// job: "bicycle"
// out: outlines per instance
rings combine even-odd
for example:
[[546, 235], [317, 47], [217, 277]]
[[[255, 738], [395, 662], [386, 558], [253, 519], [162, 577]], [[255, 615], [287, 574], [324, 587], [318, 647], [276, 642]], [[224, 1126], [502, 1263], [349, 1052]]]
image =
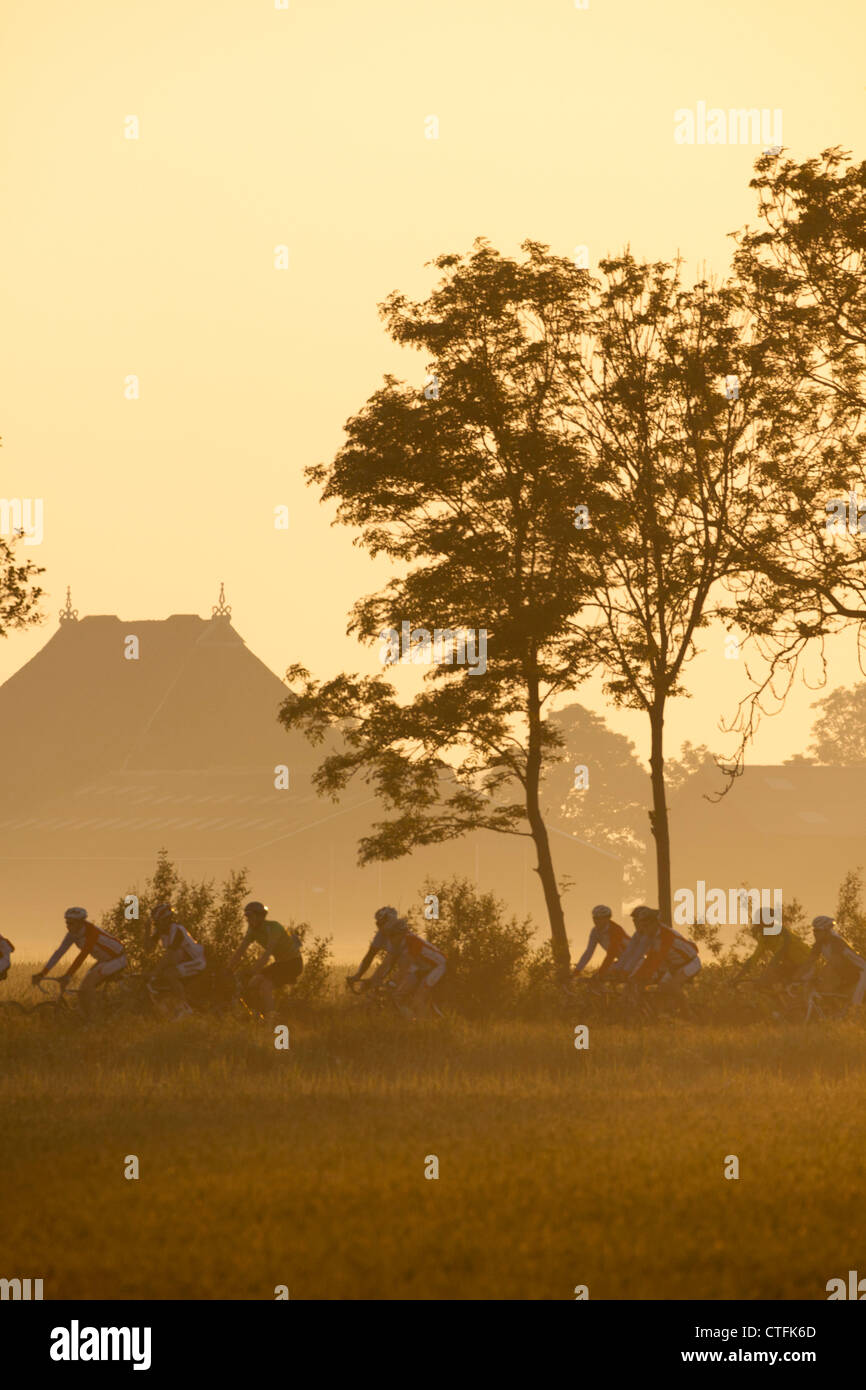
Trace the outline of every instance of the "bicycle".
[[[94, 993], [86, 1006], [81, 1005], [81, 987], [66, 986], [59, 977], [46, 977], [35, 985], [39, 992], [50, 997], [33, 1005], [29, 1012], [44, 1019], [61, 1016], [89, 1022], [114, 1017], [122, 1012], [145, 1012], [154, 1001], [154, 994], [144, 976], [129, 974], [123, 974], [108, 978]], [[55, 995], [45, 987], [49, 985], [56, 986], [61, 993]]]
[[813, 988], [805, 997], [806, 1008], [804, 1022], [838, 1020], [846, 1017], [851, 1002], [849, 994], [826, 992]]
[[[43, 1021], [61, 1016], [70, 1017], [78, 1016], [80, 1007], [77, 1001], [79, 989], [67, 986], [61, 978], [48, 976], [36, 983], [35, 987], [41, 994], [50, 996], [32, 1005], [27, 1011], [30, 1016], [37, 1015], [37, 1021]], [[54, 995], [51, 990], [47, 989], [47, 985], [57, 986], [59, 993]]]
[[[361, 1006], [373, 1010], [386, 1013], [396, 1014], [403, 1018], [416, 1017], [411, 1011], [411, 1004], [415, 991], [402, 997], [397, 982], [388, 980], [380, 984], [373, 984], [365, 980], [355, 980], [351, 977], [346, 977], [346, 985], [350, 992], [361, 1000]], [[430, 999], [430, 1013], [437, 1018], [444, 1018], [444, 1013], [435, 1000]]]

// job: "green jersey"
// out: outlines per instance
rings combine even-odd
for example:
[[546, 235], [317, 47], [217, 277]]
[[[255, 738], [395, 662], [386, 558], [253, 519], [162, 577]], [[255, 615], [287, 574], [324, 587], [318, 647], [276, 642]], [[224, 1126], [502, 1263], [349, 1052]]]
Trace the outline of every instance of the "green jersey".
[[743, 967], [744, 972], [756, 964], [770, 957], [779, 965], [783, 964], [798, 967], [806, 964], [810, 954], [809, 944], [784, 926], [778, 934], [768, 935], [761, 935], [752, 954]]
[[262, 924], [251, 929], [250, 933], [252, 941], [266, 949], [277, 961], [289, 961], [300, 955], [301, 951], [300, 937], [294, 932], [289, 932], [276, 920], [266, 920]]

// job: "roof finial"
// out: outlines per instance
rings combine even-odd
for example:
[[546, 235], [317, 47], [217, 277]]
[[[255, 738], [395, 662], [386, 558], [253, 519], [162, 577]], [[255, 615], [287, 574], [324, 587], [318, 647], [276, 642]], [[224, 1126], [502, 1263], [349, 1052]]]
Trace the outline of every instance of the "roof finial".
[[231, 616], [231, 607], [225, 602], [224, 586], [224, 582], [221, 582], [218, 604], [212, 608], [212, 617], [222, 616], [228, 618]]
[[59, 619], [61, 624], [78, 621], [78, 610], [72, 608], [71, 601], [71, 591], [70, 586], [67, 586], [66, 597], [66, 606], [59, 611]]

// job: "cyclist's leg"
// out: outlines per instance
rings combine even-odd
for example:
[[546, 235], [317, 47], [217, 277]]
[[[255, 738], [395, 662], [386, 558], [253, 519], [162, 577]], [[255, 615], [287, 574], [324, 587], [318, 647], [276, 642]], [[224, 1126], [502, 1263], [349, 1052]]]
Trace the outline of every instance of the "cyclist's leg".
[[86, 974], [81, 984], [79, 992], [79, 1004], [85, 1016], [89, 1016], [93, 1009], [96, 992], [100, 985], [106, 980], [120, 973], [127, 966], [127, 959], [125, 954], [107, 961], [95, 963]]
[[428, 1015], [432, 1011], [433, 999], [433, 991], [443, 977], [446, 967], [445, 959], [443, 958], [438, 962], [430, 962], [430, 968], [420, 976], [415, 996], [416, 1004], [416, 1013], [419, 1017]]
[[409, 1004], [418, 987], [420, 971], [418, 965], [407, 962], [398, 975], [395, 984], [394, 1000], [399, 1011], [405, 1016], [411, 1016]]

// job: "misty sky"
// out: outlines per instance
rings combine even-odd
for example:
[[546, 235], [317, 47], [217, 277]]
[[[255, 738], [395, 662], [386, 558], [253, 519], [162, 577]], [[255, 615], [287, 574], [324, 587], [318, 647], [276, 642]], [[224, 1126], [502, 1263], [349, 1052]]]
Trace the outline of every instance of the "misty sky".
[[[637, 255], [670, 259], [678, 249], [694, 270], [727, 271], [731, 232], [755, 215], [748, 184], [757, 146], [679, 146], [673, 139], [675, 109], [696, 106], [782, 108], [785, 145], [800, 159], [838, 142], [863, 157], [866, 91], [862, 58], [865, 21], [850, 0], [813, 4], [654, 5], [631, 0], [593, 0], [584, 12], [567, 0], [382, 0], [290, 0], [287, 12], [267, 0], [6, 1], [0, 18], [4, 312], [0, 396], [2, 495], [44, 498], [46, 540], [28, 554], [47, 569], [49, 624], [0, 645], [0, 680], [7, 677], [48, 639], [69, 582], [78, 611], [139, 619], [210, 610], [223, 579], [240, 634], [278, 674], [299, 659], [319, 675], [377, 667], [377, 648], [364, 653], [344, 633], [348, 607], [386, 578], [302, 483], [303, 466], [332, 457], [344, 423], [390, 371], [421, 383], [424, 362], [386, 341], [375, 307], [395, 287], [422, 296], [434, 282], [424, 263], [443, 251], [465, 251], [479, 234], [510, 254], [529, 236], [566, 255], [586, 243], [591, 263], [629, 242]], [[710, 632], [689, 679], [696, 698], [675, 703], [670, 737], [729, 747], [714, 731], [743, 688], [742, 663], [724, 660], [723, 634]], [[764, 724], [751, 760], [777, 762], [805, 744], [814, 693], [801, 688], [782, 717]], [[643, 716], [610, 714], [589, 685], [582, 697], [645, 746]], [[832, 685], [859, 678], [851, 645], [833, 649]], [[289, 506], [289, 532], [273, 528], [273, 508]], [[289, 270], [274, 270], [274, 247], [289, 246]], [[124, 400], [124, 379], [139, 376], [140, 400]], [[425, 117], [439, 118], [439, 140], [425, 140]], [[140, 121], [139, 140], [124, 139], [124, 119]]]

